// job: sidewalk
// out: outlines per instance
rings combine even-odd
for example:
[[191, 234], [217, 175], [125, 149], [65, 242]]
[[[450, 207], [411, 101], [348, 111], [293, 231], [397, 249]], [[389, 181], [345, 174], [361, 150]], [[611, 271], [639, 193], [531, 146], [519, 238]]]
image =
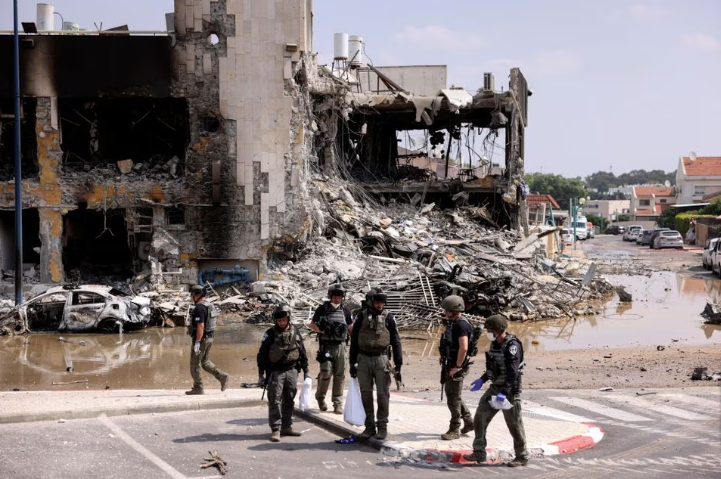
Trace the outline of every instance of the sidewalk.
[[[261, 389], [230, 389], [224, 392], [209, 389], [203, 396], [186, 396], [183, 390], [135, 390], [0, 392], [0, 424], [9, 423], [94, 418], [103, 413], [110, 416], [261, 406]], [[391, 396], [389, 438], [385, 442], [372, 439], [367, 443], [385, 454], [425, 462], [466, 462], [460, 457], [472, 449], [473, 433], [454, 441], [442, 441], [439, 436], [448, 429], [449, 411], [444, 403], [392, 392]], [[532, 456], [568, 453], [592, 447], [603, 437], [603, 432], [594, 425], [555, 419], [524, 411], [524, 422], [529, 450]], [[299, 416], [344, 437], [360, 433], [362, 428], [349, 425], [342, 421], [344, 416], [318, 410], [314, 400], [310, 408], [304, 412], [296, 411]], [[512, 441], [500, 412], [491, 424], [487, 435], [490, 460], [502, 460], [513, 457]], [[465, 401], [473, 412], [479, 396], [469, 394]]]

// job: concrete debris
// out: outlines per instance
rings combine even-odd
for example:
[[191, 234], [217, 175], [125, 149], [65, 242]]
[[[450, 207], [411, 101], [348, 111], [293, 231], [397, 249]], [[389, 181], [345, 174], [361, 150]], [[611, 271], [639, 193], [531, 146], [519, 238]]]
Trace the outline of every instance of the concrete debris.
[[621, 302], [631, 302], [633, 301], [632, 296], [632, 294], [626, 291], [624, 286], [620, 285], [615, 288]]
[[706, 323], [711, 324], [721, 324], [721, 312], [719, 306], [711, 303], [707, 303], [701, 315], [705, 320], [706, 318]]

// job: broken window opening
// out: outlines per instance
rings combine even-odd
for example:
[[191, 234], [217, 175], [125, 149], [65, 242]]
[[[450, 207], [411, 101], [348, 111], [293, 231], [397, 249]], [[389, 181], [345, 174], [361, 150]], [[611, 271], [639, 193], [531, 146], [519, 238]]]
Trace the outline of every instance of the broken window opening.
[[[60, 116], [61, 148], [63, 152], [63, 173], [69, 173], [95, 170], [110, 175], [117, 175], [118, 169], [130, 178], [153, 176], [162, 179], [172, 179], [182, 175], [186, 149], [189, 142], [189, 117], [187, 101], [181, 98], [94, 98], [90, 99], [64, 99], [59, 104]], [[121, 165], [116, 163], [125, 160], [132, 160]]]
[[97, 282], [98, 278], [117, 277], [125, 280], [133, 275], [133, 255], [129, 246], [129, 240], [125, 217], [125, 211], [121, 209], [110, 209], [105, 212], [98, 210], [74, 210], [65, 215], [64, 219], [63, 248], [63, 261], [67, 277], [74, 281], [90, 283]]
[[213, 116], [207, 116], [202, 119], [202, 127], [204, 132], [212, 133], [216, 133], [220, 130], [221, 122], [217, 117]]
[[[40, 239], [39, 214], [38, 209], [24, 209], [22, 216], [22, 227], [23, 245], [22, 249], [24, 270], [37, 266], [40, 262], [40, 249], [42, 244]], [[0, 211], [0, 264], [3, 271], [15, 271], [15, 211]]]
[[178, 205], [174, 207], [170, 207], [165, 209], [165, 225], [185, 225], [185, 209], [183, 205]]
[[[37, 100], [33, 98], [22, 98], [21, 103], [21, 179], [37, 178], [39, 172], [37, 147], [36, 126], [36, 110]], [[0, 181], [8, 181], [13, 179], [15, 171], [14, 160], [15, 138], [15, 125], [14, 98], [0, 98]]]

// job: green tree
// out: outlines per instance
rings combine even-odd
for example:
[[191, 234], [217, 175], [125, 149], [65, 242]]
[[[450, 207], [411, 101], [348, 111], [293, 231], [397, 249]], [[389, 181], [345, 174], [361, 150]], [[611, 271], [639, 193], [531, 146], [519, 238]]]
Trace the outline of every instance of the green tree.
[[704, 207], [700, 211], [700, 213], [706, 215], [712, 215], [717, 216], [721, 215], [721, 198], [713, 199], [710, 204]]
[[528, 184], [531, 192], [542, 194], [549, 194], [553, 196], [562, 208], [569, 210], [569, 198], [585, 198], [587, 194], [583, 181], [579, 178], [566, 178], [560, 175], [537, 173], [530, 173], [525, 176], [525, 180]]
[[585, 181], [587, 188], [595, 189], [601, 194], [606, 193], [610, 188], [618, 186], [618, 180], [614, 174], [610, 172], [599, 171], [585, 177]]
[[600, 216], [593, 214], [586, 214], [586, 216], [587, 220], [591, 222], [595, 226], [599, 226], [601, 232], [605, 231], [605, 230], [607, 226], [607, 220], [604, 218]]

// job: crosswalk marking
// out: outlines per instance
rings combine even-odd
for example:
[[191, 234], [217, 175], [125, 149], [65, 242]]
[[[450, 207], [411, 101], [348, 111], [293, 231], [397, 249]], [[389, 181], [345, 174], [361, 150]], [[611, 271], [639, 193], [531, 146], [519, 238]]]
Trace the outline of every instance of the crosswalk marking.
[[552, 408], [531, 401], [523, 400], [523, 410], [532, 413], [566, 421], [586, 423], [593, 421], [591, 419], [566, 412], [558, 409]]
[[667, 398], [672, 400], [694, 405], [702, 406], [706, 408], [715, 408], [710, 411], [712, 412], [717, 412], [721, 411], [721, 397], [715, 400], [711, 400], [702, 398], [695, 396], [680, 394], [660, 394], [659, 397]]
[[582, 408], [602, 415], [623, 421], [635, 422], [648, 421], [652, 421], [652, 419], [642, 416], [606, 406], [593, 402], [578, 398], [566, 397], [552, 397], [549, 399], [576, 407]]
[[678, 408], [670, 406], [654, 404], [654, 403], [646, 399], [632, 396], [614, 395], [608, 395], [603, 397], [613, 401], [620, 402], [646, 410], [650, 410], [671, 416], [686, 420], [697, 421], [707, 421], [708, 417]]

